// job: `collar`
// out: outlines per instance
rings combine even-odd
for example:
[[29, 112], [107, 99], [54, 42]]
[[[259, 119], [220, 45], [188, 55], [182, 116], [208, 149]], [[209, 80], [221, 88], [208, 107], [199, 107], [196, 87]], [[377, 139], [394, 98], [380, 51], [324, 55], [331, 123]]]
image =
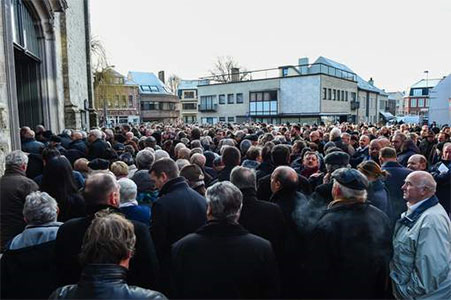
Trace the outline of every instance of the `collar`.
[[253, 199], [257, 200], [257, 193], [255, 189], [256, 188], [243, 188], [245, 189], [241, 189], [241, 190], [243, 197], [243, 203], [245, 202], [249, 202], [253, 200]]
[[166, 182], [161, 189], [159, 193], [159, 195], [160, 197], [177, 187], [184, 187], [182, 186], [188, 187], [188, 185], [186, 182], [184, 177], [180, 177], [179, 175], [179, 177], [172, 179]]
[[119, 265], [113, 264], [90, 264], [85, 266], [82, 272], [80, 282], [102, 281], [102, 283], [109, 283], [107, 282], [116, 283], [121, 282], [125, 283], [126, 276], [127, 272], [127, 269]]
[[397, 162], [391, 161], [387, 161], [389, 162], [385, 162], [382, 166], [383, 167], [402, 167], [401, 164], [400, 164]]
[[408, 202], [407, 203], [407, 208], [408, 206], [407, 213], [407, 214], [411, 214], [414, 211], [424, 202], [430, 198], [425, 198], [427, 199], [424, 199], [412, 205]]
[[118, 208], [110, 205], [104, 204], [99, 204], [97, 205], [88, 205], [87, 208], [87, 216], [92, 216], [97, 212], [104, 209], [110, 209], [114, 212], [119, 212]]
[[8, 168], [5, 171], [5, 175], [21, 175], [26, 177], [26, 172], [21, 169], [18, 167], [13, 166]]
[[119, 206], [119, 208], [129, 207], [134, 206], [138, 206], [138, 204], [137, 200], [132, 200], [130, 201], [129, 201], [125, 203], [121, 203]]
[[420, 204], [413, 210], [409, 213], [409, 209], [406, 213], [403, 214], [401, 219], [398, 220], [399, 223], [410, 228], [412, 228], [412, 227], [419, 218], [423, 212], [439, 203], [438, 199], [435, 195], [427, 199], [417, 203], [418, 204]]
[[232, 236], [244, 235], [250, 233], [246, 229], [239, 224], [230, 222], [225, 220], [213, 220], [206, 222], [208, 223], [201, 227], [195, 232], [202, 235], [215, 236], [227, 237]]

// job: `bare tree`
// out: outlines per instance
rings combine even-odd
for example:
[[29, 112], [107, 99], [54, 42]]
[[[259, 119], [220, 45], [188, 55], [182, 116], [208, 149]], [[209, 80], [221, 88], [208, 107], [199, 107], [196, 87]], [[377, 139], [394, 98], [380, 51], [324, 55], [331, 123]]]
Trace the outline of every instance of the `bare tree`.
[[173, 74], [169, 76], [167, 83], [168, 86], [171, 90], [173, 94], [176, 94], [179, 83], [180, 85], [181, 78], [178, 76], [174, 74]]
[[212, 76], [212, 79], [219, 82], [231, 82], [233, 79], [233, 74], [234, 69], [239, 69], [238, 79], [240, 81], [248, 79], [250, 72], [249, 72], [230, 56], [225, 56], [227, 57], [221, 56], [223, 57], [218, 57], [213, 69], [209, 71]]

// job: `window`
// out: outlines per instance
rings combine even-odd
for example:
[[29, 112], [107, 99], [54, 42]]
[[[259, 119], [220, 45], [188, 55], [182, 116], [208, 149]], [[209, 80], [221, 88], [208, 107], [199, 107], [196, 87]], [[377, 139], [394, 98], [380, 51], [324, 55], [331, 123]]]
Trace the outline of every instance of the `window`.
[[417, 99], [414, 98], [410, 100], [410, 107], [417, 107]]
[[344, 101], [345, 101], [344, 91], [342, 89], [341, 94], [341, 100]]
[[233, 117], [228, 117], [228, 122], [229, 122], [233, 123], [235, 120], [235, 118]]
[[323, 100], [326, 100], [327, 98], [327, 88], [323, 88]]
[[219, 95], [219, 104], [225, 104], [225, 96], [226, 95], [223, 94]]
[[133, 95], [129, 95], [128, 97], [129, 101], [128, 99], [129, 103], [129, 108], [133, 108], [134, 104], [133, 106]]
[[145, 92], [150, 92], [151, 90], [150, 91], [150, 86], [146, 85], [142, 85], [140, 86], [142, 91]]
[[193, 91], [184, 91], [184, 93], [183, 98], [186, 99], [194, 99], [195, 97], [195, 92]]
[[201, 123], [204, 124], [214, 124], [218, 122], [218, 118], [216, 117], [202, 117], [201, 119]]
[[351, 92], [351, 101], [356, 101], [356, 93], [355, 92]]
[[425, 101], [425, 107], [429, 107], [429, 98], [426, 98]]
[[336, 100], [336, 89], [333, 89], [333, 95], [332, 100]]
[[337, 90], [337, 100], [340, 101], [341, 99], [340, 94], [341, 96], [340, 90]]
[[121, 105], [123, 108], [127, 108], [127, 99], [126, 95], [121, 95]]
[[116, 108], [120, 107], [119, 99], [119, 95], [115, 95], [115, 102], [114, 100], [115, 106]]
[[182, 107], [183, 107], [184, 110], [187, 110], [196, 109], [196, 104], [194, 103], [183, 103]]
[[345, 101], [348, 101], [348, 91], [346, 91], [345, 94]]
[[226, 118], [224, 117], [219, 117], [219, 122], [225, 122], [226, 120]]
[[422, 98], [418, 99], [418, 107], [424, 107], [424, 100], [425, 99]]
[[422, 96], [423, 92], [423, 89], [413, 89], [413, 96]]
[[264, 92], [251, 92], [250, 95], [249, 109], [250, 115], [277, 115], [278, 111], [278, 107], [277, 103], [278, 99], [277, 91], [266, 91]]
[[200, 99], [200, 110], [215, 110], [216, 100], [216, 95], [210, 95], [208, 96], [201, 96]]
[[227, 97], [227, 103], [230, 104], [234, 104], [234, 94], [228, 94]]
[[328, 100], [332, 100], [332, 93], [330, 87], [328, 90]]
[[244, 102], [243, 99], [243, 94], [241, 93], [237, 93], [236, 96], [236, 103], [238, 104], [242, 104]]
[[159, 90], [157, 86], [150, 86], [151, 93], [152, 92], [159, 92]]

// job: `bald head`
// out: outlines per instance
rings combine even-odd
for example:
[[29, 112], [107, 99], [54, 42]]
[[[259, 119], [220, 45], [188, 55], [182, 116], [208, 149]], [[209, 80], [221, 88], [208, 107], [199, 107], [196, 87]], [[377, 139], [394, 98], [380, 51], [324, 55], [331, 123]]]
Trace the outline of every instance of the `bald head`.
[[82, 133], [78, 131], [74, 131], [76, 132], [73, 132], [72, 136], [72, 140], [81, 140], [83, 137]]
[[401, 188], [403, 192], [403, 196], [405, 200], [409, 202], [410, 204], [414, 204], [418, 202], [429, 198], [435, 194], [436, 190], [436, 183], [434, 179], [430, 173], [423, 171], [414, 171], [407, 176], [404, 184]]
[[412, 155], [408, 160], [407, 167], [412, 170], [415, 171], [425, 171], [427, 167], [427, 161], [425, 157], [423, 155], [419, 154], [414, 154], [416, 155]]
[[271, 176], [271, 192], [275, 193], [283, 189], [288, 190], [296, 190], [298, 185], [298, 176], [296, 172], [293, 168], [286, 166], [278, 166], [273, 172]]

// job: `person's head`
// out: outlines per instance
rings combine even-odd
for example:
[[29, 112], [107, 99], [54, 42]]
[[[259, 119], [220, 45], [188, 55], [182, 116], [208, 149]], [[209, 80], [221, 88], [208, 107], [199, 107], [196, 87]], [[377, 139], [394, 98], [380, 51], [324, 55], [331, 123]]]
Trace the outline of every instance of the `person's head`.
[[374, 160], [378, 160], [379, 158], [379, 153], [381, 149], [380, 140], [376, 139], [373, 139], [369, 144], [369, 151], [370, 157]]
[[177, 168], [178, 166], [179, 171], [185, 166], [189, 165], [190, 163], [191, 162], [186, 159], [177, 159], [176, 162]]
[[228, 146], [227, 148], [226, 146], [222, 154], [222, 160], [226, 168], [227, 167], [233, 167], [239, 165], [241, 161], [241, 156], [240, 152], [236, 147], [232, 146]]
[[269, 161], [271, 160], [271, 156], [272, 148], [276, 145], [272, 142], [268, 142], [263, 146], [261, 154], [262, 156], [262, 160], [265, 161]]
[[246, 158], [250, 160], [257, 161], [261, 161], [261, 148], [257, 146], [251, 146], [246, 153]]
[[341, 134], [341, 138], [344, 144], [349, 145], [351, 141], [351, 135], [349, 133], [345, 132]]
[[339, 128], [335, 127], [330, 131], [329, 135], [329, 139], [332, 141], [336, 140], [337, 139], [341, 136], [341, 130]]
[[91, 171], [90, 170], [88, 166], [89, 161], [85, 158], [78, 158], [74, 163], [74, 170], [82, 173], [87, 174]]
[[448, 134], [445, 132], [440, 132], [438, 135], [438, 141], [439, 143], [449, 141], [450, 137], [449, 134]]
[[190, 159], [190, 163], [193, 164], [197, 165], [201, 168], [203, 168], [205, 167], [206, 159], [204, 155], [202, 154], [196, 153], [192, 155]]
[[83, 136], [81, 132], [79, 131], [75, 131], [73, 132], [71, 137], [73, 141], [82, 140], [83, 138]]
[[354, 169], [342, 168], [338, 169], [332, 173], [333, 182], [332, 195], [334, 200], [348, 201], [352, 201], [365, 202], [367, 197], [368, 180], [362, 173]]
[[69, 161], [66, 157], [62, 156], [57, 156], [47, 161], [43, 171], [43, 174], [41, 186], [41, 190], [46, 192], [59, 201], [66, 201], [66, 198], [69, 194], [76, 193], [78, 189], [73, 175], [73, 170], [71, 165]]
[[310, 169], [317, 168], [319, 165], [319, 161], [318, 156], [316, 152], [308, 151], [304, 154], [303, 159], [303, 164], [304, 168]]
[[256, 175], [255, 170], [247, 168], [240, 166], [236, 166], [232, 171], [230, 177], [230, 181], [241, 190], [249, 188], [256, 189]]
[[279, 166], [288, 165], [289, 163], [290, 152], [290, 148], [287, 145], [281, 144], [274, 146], [271, 151], [271, 156], [272, 162], [275, 166]]
[[16, 150], [7, 154], [5, 158], [5, 166], [6, 170], [17, 169], [21, 170], [24, 172], [26, 171], [28, 163], [28, 157], [25, 153], [20, 150]]
[[158, 161], [159, 159], [166, 158], [170, 158], [170, 157], [169, 153], [164, 150], [159, 149], [157, 150], [156, 150], [154, 155], [155, 161]]
[[243, 140], [240, 145], [241, 154], [244, 156], [247, 152], [250, 147], [252, 146], [252, 142], [251, 141], [246, 139], [247, 140]]
[[168, 158], [164, 158], [155, 162], [152, 166], [149, 172], [151, 178], [155, 183], [156, 188], [160, 191], [166, 183], [170, 180], [177, 178], [179, 176], [179, 172], [178, 168], [176, 164], [172, 159]]
[[286, 166], [278, 166], [273, 172], [271, 176], [271, 190], [273, 194], [281, 190], [293, 191], [297, 189], [298, 185], [298, 181], [299, 179], [297, 174], [295, 170], [290, 167]]
[[340, 149], [339, 151], [332, 152], [326, 155], [324, 159], [324, 162], [326, 167], [327, 173], [331, 174], [333, 172], [338, 169], [343, 168], [347, 168], [349, 164], [350, 160], [350, 155], [344, 152]]
[[178, 158], [178, 153], [182, 148], [186, 148], [185, 144], [181, 143], [179, 143], [175, 145], [174, 148], [174, 153], [176, 158]]
[[413, 154], [408, 160], [407, 167], [412, 170], [415, 171], [425, 171], [427, 168], [427, 160], [423, 155], [419, 154]]
[[136, 241], [133, 224], [122, 216], [118, 214], [100, 211], [91, 223], [84, 236], [81, 248], [80, 259], [81, 265], [85, 266], [89, 264], [115, 264], [128, 268], [129, 261], [133, 254]]
[[185, 159], [189, 160], [190, 158], [191, 150], [189, 148], [185, 147], [180, 149], [179, 149], [177, 153], [178, 153], [177, 158], [180, 159]]
[[184, 166], [180, 171], [180, 176], [185, 178], [191, 188], [197, 191], [202, 195], [204, 196], [206, 191], [205, 187], [204, 176], [202, 170], [199, 166], [194, 164], [189, 164], [191, 165]]
[[129, 172], [128, 170], [128, 166], [125, 162], [121, 161], [115, 161], [117, 162], [113, 162], [110, 167], [111, 172], [115, 175], [118, 180], [121, 178], [127, 177]]
[[316, 142], [320, 140], [320, 135], [318, 131], [312, 131], [309, 136], [311, 142]]
[[136, 200], [137, 194], [137, 186], [135, 182], [130, 179], [126, 178], [122, 178], [116, 182], [119, 184], [120, 192], [120, 202], [121, 204], [128, 203], [134, 200]]
[[116, 179], [113, 174], [109, 173], [99, 172], [91, 175], [87, 178], [83, 192], [83, 196], [85, 201], [86, 206], [107, 205], [118, 207], [120, 203], [120, 193], [119, 186]]
[[52, 222], [56, 222], [59, 210], [56, 200], [49, 195], [45, 192], [35, 191], [26, 196], [23, 210], [23, 214], [25, 222], [29, 225], [40, 225]]
[[94, 129], [90, 131], [88, 135], [88, 142], [92, 143], [98, 139], [102, 139], [103, 135], [101, 131], [97, 129]]
[[392, 145], [396, 151], [396, 152], [400, 152], [404, 143], [407, 138], [403, 133], [396, 133], [392, 138]]
[[153, 163], [154, 163], [155, 157], [153, 152], [149, 150], [143, 149], [145, 150], [142, 150], [137, 153], [135, 161], [136, 161], [136, 166], [139, 170], [144, 169], [150, 169]]
[[382, 170], [380, 166], [375, 162], [371, 160], [368, 160], [361, 163], [357, 166], [357, 168], [361, 173], [365, 175], [370, 182], [380, 179], [387, 178], [385, 177], [389, 174], [384, 170]]
[[231, 182], [225, 181], [219, 182], [211, 186], [207, 189], [206, 196], [207, 201], [208, 205], [207, 212], [207, 219], [210, 220], [226, 221], [236, 223], [240, 215], [242, 204], [242, 194], [240, 190], [234, 185]]
[[366, 135], [362, 135], [359, 140], [359, 146], [362, 148], [364, 148], [370, 144], [370, 138]]
[[442, 154], [442, 160], [447, 161], [451, 161], [451, 143], [445, 143], [443, 147]]
[[380, 150], [379, 159], [381, 165], [388, 161], [395, 162], [397, 161], [397, 157], [396, 150], [393, 148], [389, 147], [385, 147]]
[[429, 198], [435, 194], [436, 190], [436, 183], [434, 179], [430, 173], [423, 171], [414, 171], [407, 176], [404, 184], [401, 188], [403, 192], [403, 196], [405, 200], [411, 204], [414, 204], [418, 202]]

